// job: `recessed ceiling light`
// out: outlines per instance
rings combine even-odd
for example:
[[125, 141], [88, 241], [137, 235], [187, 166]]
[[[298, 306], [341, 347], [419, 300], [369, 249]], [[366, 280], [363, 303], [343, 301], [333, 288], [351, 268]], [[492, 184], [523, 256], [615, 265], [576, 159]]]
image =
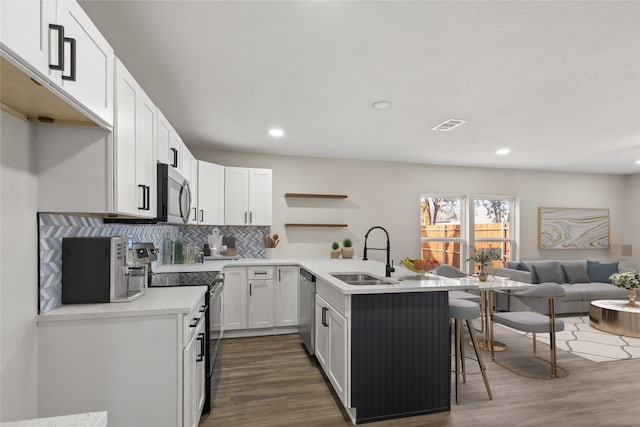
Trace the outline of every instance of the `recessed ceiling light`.
[[379, 110], [383, 110], [391, 108], [392, 104], [392, 102], [388, 101], [377, 101], [371, 105], [372, 107], [373, 108]]
[[467, 122], [465, 120], [455, 119], [448, 119], [443, 122], [439, 124], [432, 128], [432, 130], [441, 131], [449, 131]]
[[640, 160], [636, 160], [635, 163], [635, 164], [640, 165]]
[[282, 137], [284, 135], [284, 131], [282, 129], [278, 128], [273, 128], [269, 129], [269, 134], [271, 137], [278, 138]]
[[496, 151], [497, 156], [498, 155], [505, 155], [510, 153], [512, 151], [508, 148], [503, 148]]

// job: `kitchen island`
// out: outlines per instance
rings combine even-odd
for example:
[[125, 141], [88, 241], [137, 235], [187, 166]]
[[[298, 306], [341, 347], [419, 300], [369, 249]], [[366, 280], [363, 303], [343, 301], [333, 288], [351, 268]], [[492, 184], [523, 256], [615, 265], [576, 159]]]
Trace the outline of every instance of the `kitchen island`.
[[316, 278], [315, 333], [316, 348], [315, 354], [328, 380], [354, 423], [369, 422], [450, 410], [450, 345], [448, 303], [448, 291], [478, 288], [474, 283], [430, 275], [420, 276], [400, 266], [389, 280], [391, 285], [350, 285], [332, 275], [336, 273], [365, 273], [384, 278], [385, 265], [378, 261], [314, 259], [281, 259], [247, 259], [232, 261], [214, 261], [199, 265], [163, 266], [159, 271], [224, 271], [226, 267], [256, 266], [297, 265], [312, 273]]

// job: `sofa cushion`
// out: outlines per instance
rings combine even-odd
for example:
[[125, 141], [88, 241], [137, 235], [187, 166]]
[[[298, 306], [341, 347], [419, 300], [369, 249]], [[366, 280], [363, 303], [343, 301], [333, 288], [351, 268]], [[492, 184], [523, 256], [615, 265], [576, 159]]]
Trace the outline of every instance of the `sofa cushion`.
[[597, 261], [587, 261], [587, 268], [589, 277], [592, 283], [593, 282], [610, 283], [609, 277], [613, 274], [618, 272], [618, 262], [612, 263], [600, 263]]
[[515, 261], [506, 261], [505, 266], [505, 268], [512, 269], [517, 269], [518, 264], [521, 262]]
[[551, 282], [560, 284], [561, 283], [565, 283], [564, 276], [562, 272], [554, 262], [550, 265], [532, 265], [532, 268], [535, 273], [539, 283]]
[[[532, 278], [532, 283], [539, 283], [541, 282], [538, 278], [535, 271], [531, 268], [535, 265], [536, 266], [554, 266], [556, 265], [554, 261], [548, 260], [543, 260], [541, 261], [523, 261], [524, 264], [528, 267], [530, 272], [531, 272]], [[559, 274], [562, 274], [561, 270]]]
[[561, 266], [566, 276], [566, 282], [570, 284], [579, 283], [588, 283], [591, 281], [588, 273], [586, 268], [581, 264], [566, 264], [562, 263]]
[[521, 262], [518, 262], [515, 269], [522, 271], [530, 271], [530, 270], [524, 262], [520, 261]]
[[626, 289], [616, 287], [615, 285], [604, 283], [595, 282], [593, 283], [579, 283], [572, 285], [565, 285], [563, 286], [566, 292], [565, 300], [581, 300], [591, 301], [599, 299], [626, 299], [628, 292]]

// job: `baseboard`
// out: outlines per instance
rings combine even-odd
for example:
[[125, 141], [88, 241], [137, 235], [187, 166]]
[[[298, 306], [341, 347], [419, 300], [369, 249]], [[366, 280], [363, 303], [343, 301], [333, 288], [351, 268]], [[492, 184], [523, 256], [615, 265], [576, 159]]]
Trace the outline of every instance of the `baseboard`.
[[224, 331], [223, 338], [233, 338], [246, 337], [263, 336], [274, 335], [287, 334], [298, 333], [298, 329], [297, 325], [292, 327], [269, 328], [253, 329]]

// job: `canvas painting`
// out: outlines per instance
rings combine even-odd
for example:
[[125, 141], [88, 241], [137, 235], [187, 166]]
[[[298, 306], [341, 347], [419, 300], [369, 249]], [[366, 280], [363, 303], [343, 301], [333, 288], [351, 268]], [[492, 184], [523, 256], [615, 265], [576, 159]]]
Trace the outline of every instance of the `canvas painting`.
[[609, 209], [539, 207], [539, 249], [609, 249]]

